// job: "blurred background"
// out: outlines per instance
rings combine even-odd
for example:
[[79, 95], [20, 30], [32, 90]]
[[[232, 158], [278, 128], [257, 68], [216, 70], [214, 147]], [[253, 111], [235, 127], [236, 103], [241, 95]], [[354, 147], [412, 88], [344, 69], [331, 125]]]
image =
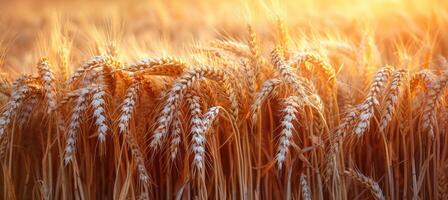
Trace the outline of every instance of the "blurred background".
[[[188, 52], [192, 46], [215, 39], [230, 38], [237, 40], [246, 37], [246, 24], [251, 23], [263, 39], [262, 43], [269, 44], [272, 36], [275, 19], [279, 17], [284, 19], [297, 46], [300, 46], [316, 38], [356, 43], [366, 34], [372, 34], [385, 55], [397, 55], [397, 45], [414, 52], [422, 48], [422, 44], [432, 51], [446, 53], [447, 39], [443, 36], [446, 31], [448, 15], [448, 2], [443, 0], [374, 0], [370, 1], [334, 0], [249, 1], [235, 0], [218, 1], [214, 0], [189, 0], [181, 1], [167, 0], [139, 1], [135, 0], [125, 1], [28, 1], [22, 0], [16, 1], [0, 0], [0, 31], [1, 64], [2, 70], [13, 73], [30, 71], [35, 61], [40, 57], [56, 54], [61, 43], [70, 46], [70, 58], [74, 63], [91, 55], [101, 53], [101, 49], [109, 43], [113, 43], [124, 60], [131, 58], [135, 59], [153, 54], [178, 54]], [[386, 57], [386, 61], [395, 62]]]

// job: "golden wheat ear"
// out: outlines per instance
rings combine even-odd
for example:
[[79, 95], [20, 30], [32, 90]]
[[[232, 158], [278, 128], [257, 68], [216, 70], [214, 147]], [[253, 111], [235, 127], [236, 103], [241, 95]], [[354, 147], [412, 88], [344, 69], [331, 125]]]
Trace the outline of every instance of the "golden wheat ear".
[[385, 198], [382, 191], [377, 182], [359, 172], [355, 171], [351, 169], [347, 169], [349, 170], [344, 171], [344, 174], [348, 176], [364, 186], [370, 190], [374, 198], [378, 200], [385, 200]]
[[42, 84], [45, 91], [45, 98], [47, 102], [47, 113], [51, 113], [54, 109], [55, 110], [57, 105], [56, 98], [55, 86], [54, 85], [55, 79], [54, 74], [49, 63], [47, 58], [42, 58], [39, 62], [37, 67], [39, 72], [39, 77], [43, 83]]
[[41, 92], [41, 85], [35, 84], [36, 80], [30, 76], [25, 75], [20, 77], [13, 82], [12, 86], [12, 90], [10, 98], [3, 110], [0, 117], [0, 140], [3, 138], [12, 120], [17, 114], [24, 101], [28, 96]]
[[423, 109], [422, 120], [423, 125], [422, 126], [424, 130], [428, 133], [430, 137], [434, 139], [435, 135], [435, 129], [434, 127], [436, 123], [436, 109], [439, 103], [441, 97], [448, 84], [448, 71], [445, 71], [439, 78], [431, 83], [428, 89], [426, 96], [426, 102]]
[[355, 127], [354, 131], [357, 136], [360, 137], [364, 134], [369, 127], [370, 121], [373, 116], [375, 108], [379, 105], [378, 95], [384, 87], [386, 82], [391, 74], [391, 70], [389, 67], [385, 67], [380, 69], [374, 77], [372, 84], [371, 84], [369, 92], [365, 100], [359, 107], [359, 120]]
[[389, 122], [391, 121], [395, 111], [395, 108], [398, 102], [400, 93], [400, 88], [403, 84], [406, 78], [407, 70], [403, 69], [399, 70], [394, 71], [392, 82], [389, 91], [385, 100], [384, 110], [381, 117], [380, 124], [380, 130], [383, 131], [387, 127]]

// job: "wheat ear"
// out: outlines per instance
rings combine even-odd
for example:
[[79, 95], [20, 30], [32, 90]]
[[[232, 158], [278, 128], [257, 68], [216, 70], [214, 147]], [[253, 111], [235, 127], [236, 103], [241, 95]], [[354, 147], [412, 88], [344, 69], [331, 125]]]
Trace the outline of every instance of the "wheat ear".
[[56, 97], [54, 89], [54, 81], [55, 79], [49, 63], [47, 58], [42, 58], [39, 63], [38, 65], [38, 69], [40, 77], [43, 83], [43, 87], [45, 92], [45, 96], [47, 103], [47, 113], [51, 113], [56, 107], [57, 103], [56, 102]]
[[274, 91], [276, 87], [280, 85], [283, 81], [279, 79], [277, 79], [273, 78], [275, 79], [270, 79], [265, 81], [262, 85], [260, 91], [256, 94], [255, 99], [251, 106], [251, 110], [252, 120], [255, 125], [259, 107], [262, 105], [265, 100], [269, 98], [269, 97]]
[[443, 73], [439, 79], [431, 83], [428, 89], [427, 94], [427, 100], [425, 105], [423, 109], [423, 114], [422, 118], [423, 122], [423, 129], [428, 132], [429, 136], [430, 135], [433, 139], [435, 135], [434, 132], [434, 126], [436, 122], [436, 108], [444, 90], [447, 87], [448, 83], [448, 71], [447, 71]]
[[137, 103], [141, 85], [140, 86], [140, 81], [134, 78], [131, 84], [128, 88], [127, 87], [125, 99], [123, 101], [121, 109], [121, 113], [119, 118], [118, 121], [118, 125], [119, 131], [122, 135], [123, 134], [127, 132], [129, 127], [129, 123], [135, 110]]
[[355, 171], [351, 169], [349, 169], [344, 172], [347, 176], [348, 176], [355, 180], [369, 189], [374, 197], [378, 200], [385, 200], [385, 198], [382, 191], [377, 182], [368, 177], [367, 177], [359, 172]]
[[79, 131], [81, 124], [81, 120], [82, 116], [87, 109], [87, 96], [90, 92], [90, 88], [83, 88], [80, 92], [79, 96], [77, 97], [74, 109], [71, 115], [70, 123], [68, 129], [67, 138], [64, 157], [64, 161], [65, 165], [69, 164], [72, 161], [74, 152], [76, 148], [77, 131], [78, 132]]
[[93, 109], [93, 115], [95, 119], [95, 124], [97, 127], [98, 138], [100, 142], [104, 142], [106, 138], [106, 134], [109, 128], [106, 124], [106, 120], [107, 120], [105, 113], [105, 97], [106, 93], [104, 85], [98, 84], [93, 88], [92, 92], [92, 96], [91, 105]]
[[0, 140], [3, 138], [6, 131], [7, 126], [11, 123], [13, 117], [16, 115], [19, 108], [28, 94], [33, 91], [33, 88], [28, 85], [24, 82], [29, 80], [30, 78], [27, 76], [23, 76], [19, 78], [13, 83], [13, 86], [11, 96], [2, 113], [1, 112], [0, 123]]
[[379, 105], [378, 96], [379, 93], [383, 88], [390, 75], [391, 69], [387, 67], [383, 67], [385, 68], [380, 69], [375, 76], [373, 82], [370, 87], [369, 93], [365, 101], [360, 105], [359, 110], [360, 115], [359, 116], [359, 121], [355, 127], [354, 131], [357, 136], [361, 137], [370, 125], [370, 121], [373, 116], [375, 107]]
[[277, 153], [275, 159], [276, 159], [278, 168], [281, 169], [286, 159], [286, 155], [291, 144], [291, 139], [294, 130], [293, 121], [297, 119], [296, 115], [300, 106], [301, 106], [301, 101], [298, 97], [294, 96], [291, 96], [285, 99], [284, 98], [283, 105], [284, 107], [282, 111], [284, 113], [282, 118], [281, 121], [281, 125], [282, 129], [280, 135], [279, 143], [277, 149]]
[[385, 100], [385, 105], [383, 113], [381, 118], [380, 125], [380, 130], [384, 130], [392, 119], [393, 113], [394, 115], [396, 105], [398, 101], [399, 96], [400, 88], [403, 83], [404, 79], [406, 78], [407, 70], [403, 69], [395, 71], [393, 77], [392, 82], [390, 87], [389, 92]]
[[307, 179], [307, 177], [303, 172], [300, 177], [300, 182], [302, 194], [303, 199], [305, 200], [309, 200], [313, 199], [311, 197], [311, 192]]
[[228, 77], [223, 71], [215, 68], [209, 68], [205, 67], [203, 68], [193, 69], [186, 72], [179, 78], [167, 94], [167, 99], [165, 104], [160, 115], [157, 120], [157, 126], [152, 137], [151, 147], [155, 148], [159, 147], [162, 141], [166, 136], [170, 127], [171, 123], [173, 119], [174, 112], [179, 108], [179, 104], [183, 97], [186, 91], [195, 83], [206, 78], [216, 81], [225, 85], [227, 93], [229, 94], [230, 101], [231, 103], [233, 116], [236, 117], [238, 113], [238, 102], [236, 99], [236, 94], [232, 87], [230, 86]]
[[140, 72], [148, 71], [154, 73], [161, 70], [163, 68], [168, 68], [174, 70], [182, 69], [182, 70], [186, 67], [186, 63], [183, 61], [177, 58], [173, 57], [162, 57], [158, 58], [150, 58], [144, 59], [134, 64], [128, 66], [124, 68], [124, 70], [132, 72]]
[[142, 151], [141, 152], [140, 148], [135, 139], [131, 134], [126, 134], [125, 137], [128, 144], [131, 150], [131, 152], [133, 156], [136, 161], [137, 167], [137, 171], [139, 176], [139, 180], [143, 183], [145, 184], [149, 181], [149, 177], [148, 172], [146, 168]]
[[307, 62], [311, 63], [314, 66], [321, 72], [332, 88], [336, 83], [336, 74], [334, 68], [319, 55], [315, 53], [305, 52], [301, 52], [296, 54], [289, 60], [289, 65], [292, 66], [302, 66]]

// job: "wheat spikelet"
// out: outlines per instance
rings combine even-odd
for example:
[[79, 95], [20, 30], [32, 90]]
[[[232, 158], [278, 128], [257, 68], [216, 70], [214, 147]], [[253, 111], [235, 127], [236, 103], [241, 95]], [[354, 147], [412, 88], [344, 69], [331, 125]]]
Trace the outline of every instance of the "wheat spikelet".
[[428, 89], [427, 94], [427, 98], [426, 103], [423, 109], [422, 119], [423, 123], [423, 129], [428, 132], [429, 135], [433, 138], [434, 138], [434, 126], [436, 122], [435, 110], [442, 95], [442, 92], [446, 87], [448, 83], [448, 72], [444, 72], [440, 78], [434, 82], [431, 83]]
[[79, 96], [77, 97], [73, 112], [72, 111], [70, 122], [68, 129], [66, 143], [64, 158], [64, 162], [66, 166], [68, 164], [72, 161], [74, 152], [76, 148], [75, 145], [76, 147], [77, 132], [79, 131], [81, 124], [81, 120], [82, 116], [87, 109], [87, 96], [90, 92], [90, 88], [83, 88], [80, 92]]
[[158, 58], [150, 58], [144, 59], [134, 64], [128, 66], [124, 68], [124, 70], [132, 72], [138, 72], [150, 70], [150, 73], [152, 69], [154, 74], [157, 70], [151, 68], [157, 67], [156, 69], [160, 70], [163, 68], [168, 68], [173, 70], [184, 69], [186, 65], [185, 62], [177, 58], [173, 57], [162, 57]]
[[140, 81], [137, 79], [133, 79], [131, 85], [127, 88], [126, 93], [125, 99], [123, 101], [121, 109], [121, 114], [118, 120], [118, 125], [119, 131], [122, 135], [128, 131], [129, 123], [136, 107], [141, 85], [140, 86]]
[[399, 70], [397, 70], [393, 75], [393, 77], [389, 92], [386, 98], [385, 103], [384, 110], [381, 118], [380, 125], [380, 130], [384, 130], [392, 119], [399, 96], [400, 88], [405, 78], [406, 78], [407, 70], [403, 69]]
[[307, 179], [307, 177], [303, 172], [300, 177], [300, 182], [302, 194], [302, 198], [305, 200], [309, 200], [313, 199], [311, 197], [311, 192]]
[[139, 178], [140, 181], [145, 184], [148, 183], [149, 179], [148, 171], [147, 171], [144, 160], [143, 154], [139, 147], [137, 142], [134, 137], [130, 134], [126, 134], [125, 137], [128, 144], [131, 150], [131, 152], [133, 156], [136, 161], [137, 165], [137, 170]]
[[293, 134], [294, 127], [293, 125], [293, 121], [297, 119], [296, 115], [298, 111], [297, 109], [301, 106], [301, 101], [299, 97], [295, 96], [291, 96], [285, 99], [284, 100], [283, 105], [284, 107], [282, 111], [284, 114], [282, 118], [281, 119], [281, 125], [282, 129], [280, 135], [279, 143], [277, 149], [277, 153], [275, 158], [277, 162], [278, 168], [281, 169], [284, 162], [285, 162], [288, 149], [291, 144], [291, 138]]
[[47, 103], [47, 113], [51, 113], [56, 107], [57, 103], [56, 102], [56, 97], [54, 89], [54, 81], [55, 79], [49, 63], [47, 58], [43, 58], [39, 61], [38, 68], [39, 74], [41, 79], [43, 83], [43, 87], [45, 91], [45, 96]]
[[374, 80], [370, 87], [369, 93], [365, 101], [360, 105], [359, 110], [360, 108], [359, 114], [360, 112], [359, 119], [360, 119], [356, 126], [354, 131], [357, 136], [360, 137], [362, 136], [369, 126], [370, 122], [370, 120], [373, 116], [375, 107], [379, 105], [379, 103], [377, 97], [379, 93], [382, 89], [390, 74], [391, 69], [387, 67], [385, 67], [378, 71], [374, 78]]
[[369, 189], [374, 197], [378, 200], [384, 200], [385, 198], [382, 191], [377, 182], [368, 177], [367, 177], [359, 172], [349, 169], [344, 172], [345, 174], [355, 180]]
[[93, 115], [95, 119], [95, 124], [97, 127], [98, 138], [100, 142], [104, 142], [106, 138], [106, 134], [108, 129], [108, 127], [106, 124], [105, 108], [104, 107], [105, 101], [104, 97], [106, 94], [106, 92], [103, 85], [96, 85], [92, 90], [92, 98], [91, 103], [90, 103], [93, 109]]

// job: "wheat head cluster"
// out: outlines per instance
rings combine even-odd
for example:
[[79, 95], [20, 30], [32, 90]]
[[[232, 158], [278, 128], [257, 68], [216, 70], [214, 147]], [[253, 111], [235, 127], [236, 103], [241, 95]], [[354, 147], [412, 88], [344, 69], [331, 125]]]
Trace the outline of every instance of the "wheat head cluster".
[[[0, 199], [7, 199], [301, 199], [448, 199], [448, 37], [448, 5], [443, 1], [388, 0], [368, 1], [216, 1], [193, 0], [184, 2], [167, 1], [139, 2], [68, 2], [62, 5], [50, 0], [44, 4], [29, 2], [0, 2], [4, 7], [0, 20], [0, 71]], [[240, 15], [230, 15], [232, 11], [239, 11]], [[48, 11], [53, 6], [58, 12]]]

